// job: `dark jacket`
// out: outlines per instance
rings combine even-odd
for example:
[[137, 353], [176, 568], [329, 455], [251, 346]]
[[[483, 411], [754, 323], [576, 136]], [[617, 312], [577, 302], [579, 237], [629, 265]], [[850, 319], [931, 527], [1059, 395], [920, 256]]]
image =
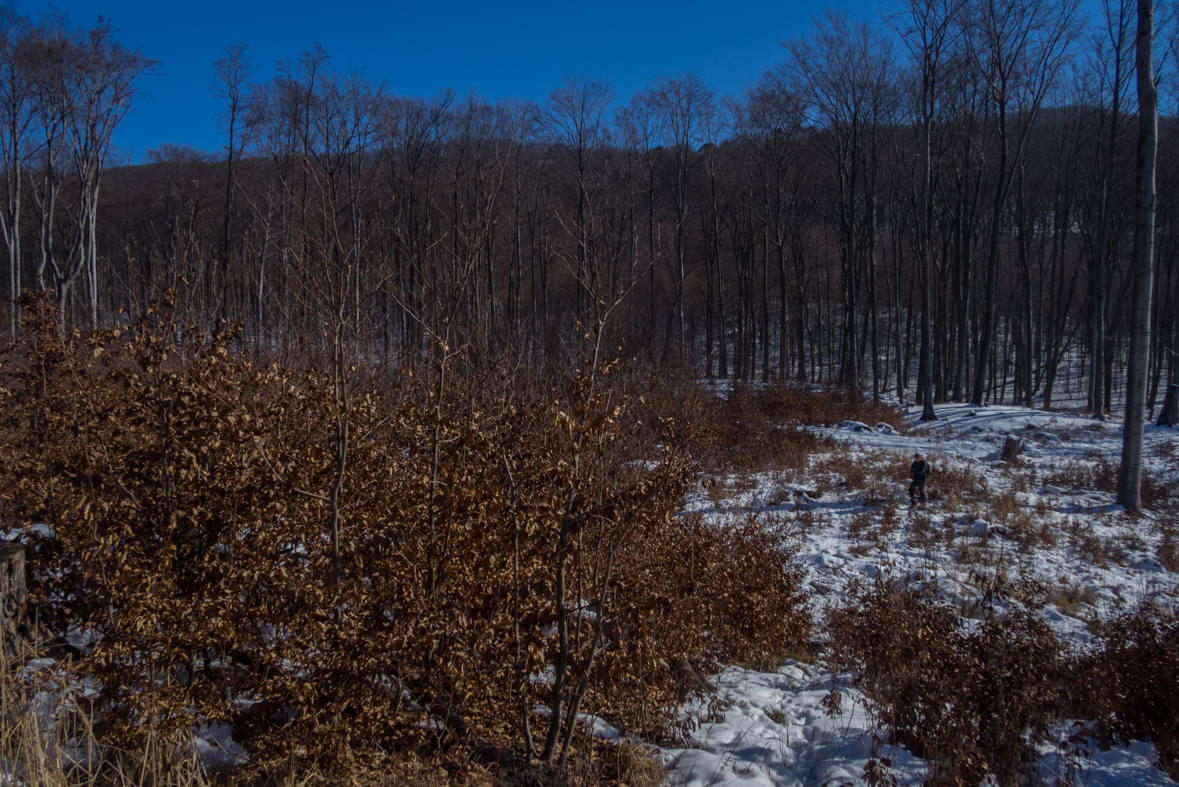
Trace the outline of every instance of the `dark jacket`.
[[931, 472], [932, 468], [930, 464], [926, 460], [922, 459], [912, 463], [911, 468], [911, 472], [914, 480], [921, 481], [925, 480]]

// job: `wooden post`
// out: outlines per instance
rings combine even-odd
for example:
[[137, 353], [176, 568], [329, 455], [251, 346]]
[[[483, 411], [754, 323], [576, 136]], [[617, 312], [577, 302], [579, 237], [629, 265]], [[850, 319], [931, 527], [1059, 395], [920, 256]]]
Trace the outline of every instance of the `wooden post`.
[[23, 546], [17, 542], [0, 541], [0, 658], [15, 658], [20, 654], [23, 638], [18, 631], [23, 624], [27, 600], [27, 591], [25, 575], [25, 551]]

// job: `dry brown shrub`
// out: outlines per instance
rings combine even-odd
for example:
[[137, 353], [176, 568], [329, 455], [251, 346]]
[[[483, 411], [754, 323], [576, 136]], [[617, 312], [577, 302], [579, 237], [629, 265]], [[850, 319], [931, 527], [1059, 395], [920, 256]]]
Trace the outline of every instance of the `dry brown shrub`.
[[817, 524], [821, 524], [821, 514], [816, 516], [816, 512], [809, 507], [799, 505], [790, 511], [788, 523], [797, 534], [801, 538], [805, 539], [815, 528]]
[[929, 514], [923, 511], [917, 511], [910, 519], [910, 542], [923, 550], [928, 554], [936, 547], [941, 539], [935, 529], [932, 519]]
[[894, 534], [900, 522], [900, 518], [896, 507], [892, 505], [885, 505], [881, 510], [879, 524], [881, 538], [887, 540]]
[[991, 497], [991, 513], [997, 522], [1006, 523], [1013, 519], [1022, 512], [1023, 508], [1014, 491], [1007, 491]]
[[1110, 550], [1110, 542], [1103, 540], [1090, 529], [1082, 534], [1077, 547], [1082, 558], [1101, 568], [1107, 568], [1113, 555]]
[[970, 567], [972, 571], [989, 566], [995, 565], [996, 561], [994, 552], [989, 548], [983, 540], [969, 539], [968, 543], [960, 544], [954, 558], [956, 564]]
[[725, 512], [729, 500], [733, 497], [728, 477], [712, 476], [701, 481], [709, 500], [717, 512]]
[[1095, 605], [1097, 600], [1094, 591], [1088, 588], [1084, 588], [1072, 582], [1054, 590], [1047, 597], [1047, 602], [1055, 606], [1063, 613], [1078, 618], [1082, 604]]
[[1168, 572], [1179, 573], [1179, 523], [1173, 520], [1167, 520], [1159, 524], [1162, 535], [1157, 550], [1157, 557], [1160, 563]]
[[1107, 741], [1153, 740], [1157, 748], [1160, 767], [1173, 778], [1179, 777], [1179, 620], [1174, 611], [1166, 612], [1148, 604], [1098, 627], [1099, 647], [1078, 657], [1072, 668], [1072, 679], [1067, 682], [1070, 711], [1078, 717], [1097, 720], [1094, 732]]
[[717, 452], [726, 449], [726, 409], [725, 402], [686, 375], [665, 374], [657, 376], [636, 388], [635, 412], [637, 420], [652, 442], [691, 452], [707, 467], [717, 466]]
[[[654, 532], [651, 541], [621, 555], [631, 571], [619, 581], [637, 601], [621, 613], [632, 618], [646, 634], [625, 647], [651, 648], [662, 667], [648, 666], [644, 673], [624, 672], [625, 664], [619, 664], [619, 672], [601, 683], [602, 700], [610, 718], [623, 728], [661, 738], [653, 714], [677, 715], [672, 699], [682, 700], [686, 691], [699, 686], [700, 676], [717, 663], [776, 664], [810, 639], [810, 617], [800, 590], [801, 575], [793, 562], [793, 550], [773, 521], [756, 512], [725, 523], [711, 523], [697, 516], [681, 517], [676, 527]], [[664, 693], [662, 709], [615, 690], [633, 680], [643, 681]]]
[[851, 516], [848, 526], [848, 537], [857, 542], [864, 540], [870, 533], [872, 526], [872, 516], [870, 512], [864, 511], [860, 511]]
[[822, 447], [819, 438], [812, 432], [775, 413], [768, 398], [761, 390], [736, 383], [726, 399], [708, 393], [694, 382], [679, 378], [655, 378], [637, 409], [639, 417], [654, 441], [679, 447], [693, 454], [709, 470], [748, 474], [770, 470], [801, 470], [807, 467], [811, 455]]
[[1044, 478], [1044, 483], [1072, 490], [1097, 490], [1111, 493], [1116, 492], [1118, 467], [1116, 460], [1096, 452], [1086, 454], [1084, 458], [1071, 460], [1056, 468]]
[[[943, 543], [945, 548], [949, 549], [953, 547], [955, 540], [959, 535], [957, 518], [953, 516], [947, 516], [943, 523]], [[966, 521], [975, 521], [969, 519]]]
[[1008, 519], [1005, 526], [1005, 534], [1008, 539], [1016, 543], [1024, 553], [1030, 553], [1041, 540], [1041, 535], [1045, 529], [1046, 525], [1037, 526], [1032, 516], [1028, 511], [1021, 509]]
[[830, 474], [833, 485], [842, 485], [848, 494], [864, 489], [868, 483], [868, 472], [866, 468], [867, 463], [863, 457], [856, 456], [846, 449], [841, 449], [833, 452], [824, 458], [819, 466], [824, 474]]
[[1142, 474], [1140, 492], [1142, 505], [1151, 510], [1168, 509], [1174, 509], [1179, 502], [1179, 493], [1176, 489], [1176, 483], [1168, 481], [1151, 472], [1147, 471]]
[[811, 426], [834, 425], [848, 420], [864, 422], [871, 426], [880, 422], [886, 423], [898, 430], [904, 430], [904, 413], [883, 402], [875, 402], [856, 388], [846, 387], [819, 387], [784, 384], [765, 389], [760, 395], [767, 401], [767, 408], [775, 418], [786, 419]]
[[979, 499], [980, 495], [975, 489], [975, 485], [981, 482], [981, 477], [966, 466], [943, 458], [933, 463], [934, 469], [929, 480], [930, 496], [939, 499], [956, 501], [954, 508], [947, 508], [952, 511], [971, 501]]
[[812, 455], [823, 447], [823, 442], [806, 427], [836, 424], [846, 420], [858, 420], [870, 423], [886, 422], [898, 429], [903, 428], [903, 413], [843, 388], [812, 388], [787, 384], [772, 386], [752, 386], [736, 381], [725, 399], [710, 395], [694, 382], [684, 378], [660, 377], [644, 392], [640, 418], [660, 442], [689, 449], [710, 469], [750, 473], [771, 470], [805, 470]]
[[1075, 545], [1079, 542], [1083, 534], [1091, 531], [1092, 527], [1078, 517], [1074, 516], [1067, 516], [1062, 524], [1061, 530], [1068, 538], [1069, 543]]
[[873, 468], [863, 489], [862, 502], [868, 506], [885, 506], [892, 505], [890, 501], [894, 498], [893, 491], [893, 483], [880, 473], [878, 468]]
[[[6, 484], [0, 515], [15, 526], [46, 524], [57, 534], [34, 562], [30, 593], [42, 620], [60, 632], [78, 625], [97, 635], [90, 650], [72, 665], [75, 675], [102, 687], [95, 701], [103, 742], [126, 743], [149, 729], [163, 737], [191, 727], [193, 716], [233, 724], [239, 741], [262, 758], [298, 757], [330, 767], [363, 768], [381, 752], [469, 748], [495, 739], [521, 748], [546, 732], [531, 714], [561, 690], [565, 706], [607, 714], [620, 727], [663, 733], [676, 722], [671, 707], [689, 691], [702, 689], [698, 670], [713, 660], [767, 657], [806, 636], [809, 623], [787, 549], [767, 527], [714, 528], [680, 515], [685, 484], [696, 474], [689, 427], [661, 420], [665, 440], [656, 446], [612, 382], [614, 363], [572, 375], [561, 390], [535, 394], [498, 369], [435, 358], [410, 375], [316, 364], [259, 366], [241, 352], [232, 325], [210, 335], [176, 326], [167, 303], [116, 332], [60, 335], [54, 309], [40, 301], [26, 303], [27, 332], [3, 365], [6, 399], [0, 436]], [[548, 670], [566, 682], [553, 688], [530, 680]]]
[[894, 741], [931, 762], [931, 784], [974, 787], [989, 773], [1005, 786], [1020, 784], [1021, 768], [1036, 757], [1035, 743], [1045, 738], [1056, 715], [1061, 664], [1059, 643], [1041, 620], [1017, 606], [1002, 616], [984, 598], [980, 628], [964, 627], [955, 609], [938, 601], [936, 588], [902, 587], [879, 582], [831, 615], [829, 629], [832, 657], [837, 667], [854, 669], [878, 719], [891, 732]]

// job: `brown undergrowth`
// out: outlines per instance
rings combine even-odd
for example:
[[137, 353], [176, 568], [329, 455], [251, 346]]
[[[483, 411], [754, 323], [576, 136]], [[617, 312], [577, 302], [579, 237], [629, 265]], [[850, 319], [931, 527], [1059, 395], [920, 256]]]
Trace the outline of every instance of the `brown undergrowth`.
[[963, 620], [960, 611], [941, 599], [936, 585], [910, 586], [882, 580], [856, 594], [829, 616], [827, 656], [835, 669], [854, 669], [874, 715], [895, 743], [930, 761], [930, 785], [974, 786], [990, 776], [1003, 786], [1024, 784], [1037, 757], [1036, 744], [1045, 740], [1050, 726], [1072, 719], [1091, 719], [1087, 730], [1105, 745], [1154, 740], [1160, 756], [1159, 765], [1173, 777], [1179, 772], [1179, 617], [1149, 604], [1095, 628], [1096, 644], [1080, 652], [1068, 652], [1034, 610], [1036, 593], [1024, 593], [995, 577], [986, 580], [973, 623]]
[[[28, 301], [24, 337], [3, 360], [2, 458], [5, 488], [0, 515], [16, 526], [49, 525], [56, 537], [29, 544], [31, 600], [40, 620], [58, 633], [75, 626], [91, 635], [91, 646], [68, 666], [72, 678], [92, 681], [94, 732], [104, 746], [128, 747], [145, 734], [183, 738], [196, 716], [231, 725], [256, 762], [300, 761], [334, 770], [367, 768], [386, 753], [495, 751], [497, 759], [565, 761], [580, 744], [576, 712], [596, 712], [622, 730], [673, 738], [679, 729], [675, 708], [713, 663], [756, 660], [809, 638], [809, 618], [783, 540], [758, 523], [723, 531], [677, 513], [698, 461], [689, 442], [654, 441], [643, 409], [627, 392], [617, 362], [584, 363], [557, 388], [521, 383], [511, 374], [443, 353], [412, 371], [367, 369], [361, 361], [260, 365], [242, 351], [233, 325], [209, 335], [175, 324], [167, 302], [117, 331], [61, 336], [56, 312], [42, 301]], [[555, 727], [533, 711], [556, 704], [566, 722]]]
[[897, 429], [903, 428], [903, 413], [885, 403], [876, 403], [855, 389], [810, 387], [788, 383], [758, 386], [734, 381], [726, 397], [720, 397], [695, 382], [674, 376], [655, 378], [644, 395], [643, 419], [653, 430], [653, 439], [666, 444], [689, 447], [701, 460], [704, 469], [714, 472], [753, 473], [774, 470], [805, 471], [813, 454], [832, 447], [806, 427], [834, 425], [847, 420], [887, 423]]
[[1043, 621], [1018, 607], [1002, 613], [988, 603], [980, 627], [965, 625], [954, 608], [938, 600], [937, 588], [894, 586], [882, 581], [852, 599], [829, 617], [830, 655], [838, 668], [854, 668], [877, 717], [899, 745], [931, 762], [930, 784], [974, 786], [990, 773], [1003, 785], [1019, 784], [1020, 769], [1034, 757], [1034, 743], [1043, 738], [1056, 715], [1061, 660], [1059, 643]]
[[[1069, 460], [1054, 468], [1044, 479], [1044, 483], [1070, 490], [1097, 490], [1113, 494], [1117, 492], [1118, 463], [1114, 457], [1093, 453], [1081, 459]], [[1141, 500], [1144, 507], [1152, 510], [1175, 511], [1179, 506], [1179, 494], [1172, 483], [1149, 470], [1144, 470], [1141, 481]]]
[[1154, 740], [1159, 756], [1159, 766], [1173, 778], [1179, 778], [1179, 618], [1173, 610], [1168, 612], [1148, 603], [1099, 627], [1099, 646], [1078, 658], [1071, 671], [1071, 679], [1066, 684], [1068, 698], [1078, 717], [1097, 720], [1093, 731], [1106, 743], [1127, 743], [1133, 740]]

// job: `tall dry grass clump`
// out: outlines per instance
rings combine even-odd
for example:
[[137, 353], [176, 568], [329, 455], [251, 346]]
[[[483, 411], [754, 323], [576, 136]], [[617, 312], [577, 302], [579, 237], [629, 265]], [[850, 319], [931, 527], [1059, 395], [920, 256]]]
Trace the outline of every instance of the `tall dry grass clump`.
[[[240, 352], [237, 329], [223, 324], [212, 336], [177, 325], [167, 302], [117, 331], [61, 336], [53, 307], [29, 300], [25, 337], [4, 360], [2, 455], [6, 484], [0, 515], [17, 526], [49, 525], [55, 533], [33, 560], [30, 592], [38, 617], [55, 632], [83, 629], [92, 643], [69, 670], [94, 685], [94, 732], [105, 745], [128, 746], [147, 729], [166, 740], [191, 728], [195, 717], [231, 725], [253, 756], [306, 758], [336, 765], [363, 763], [382, 751], [481, 749], [498, 740], [522, 758], [562, 763], [575, 742], [578, 711], [600, 712], [624, 730], [673, 727], [672, 704], [699, 684], [699, 670], [712, 661], [772, 652], [807, 636], [808, 620], [787, 555], [764, 531], [709, 532], [696, 520], [676, 516], [697, 465], [692, 453], [670, 441], [656, 445], [637, 424], [629, 398], [614, 384], [617, 362], [585, 362], [558, 388], [535, 392], [503, 370], [464, 363], [462, 353], [443, 353], [413, 371], [381, 372], [356, 364], [261, 365]], [[555, 724], [535, 714], [537, 707], [557, 708]]]
[[105, 746], [98, 740], [88, 714], [82, 711], [87, 704], [77, 684], [70, 681], [63, 672], [55, 668], [26, 669], [0, 655], [0, 778], [25, 787], [207, 787], [208, 781], [188, 741], [160, 737], [148, 726], [132, 748]]

